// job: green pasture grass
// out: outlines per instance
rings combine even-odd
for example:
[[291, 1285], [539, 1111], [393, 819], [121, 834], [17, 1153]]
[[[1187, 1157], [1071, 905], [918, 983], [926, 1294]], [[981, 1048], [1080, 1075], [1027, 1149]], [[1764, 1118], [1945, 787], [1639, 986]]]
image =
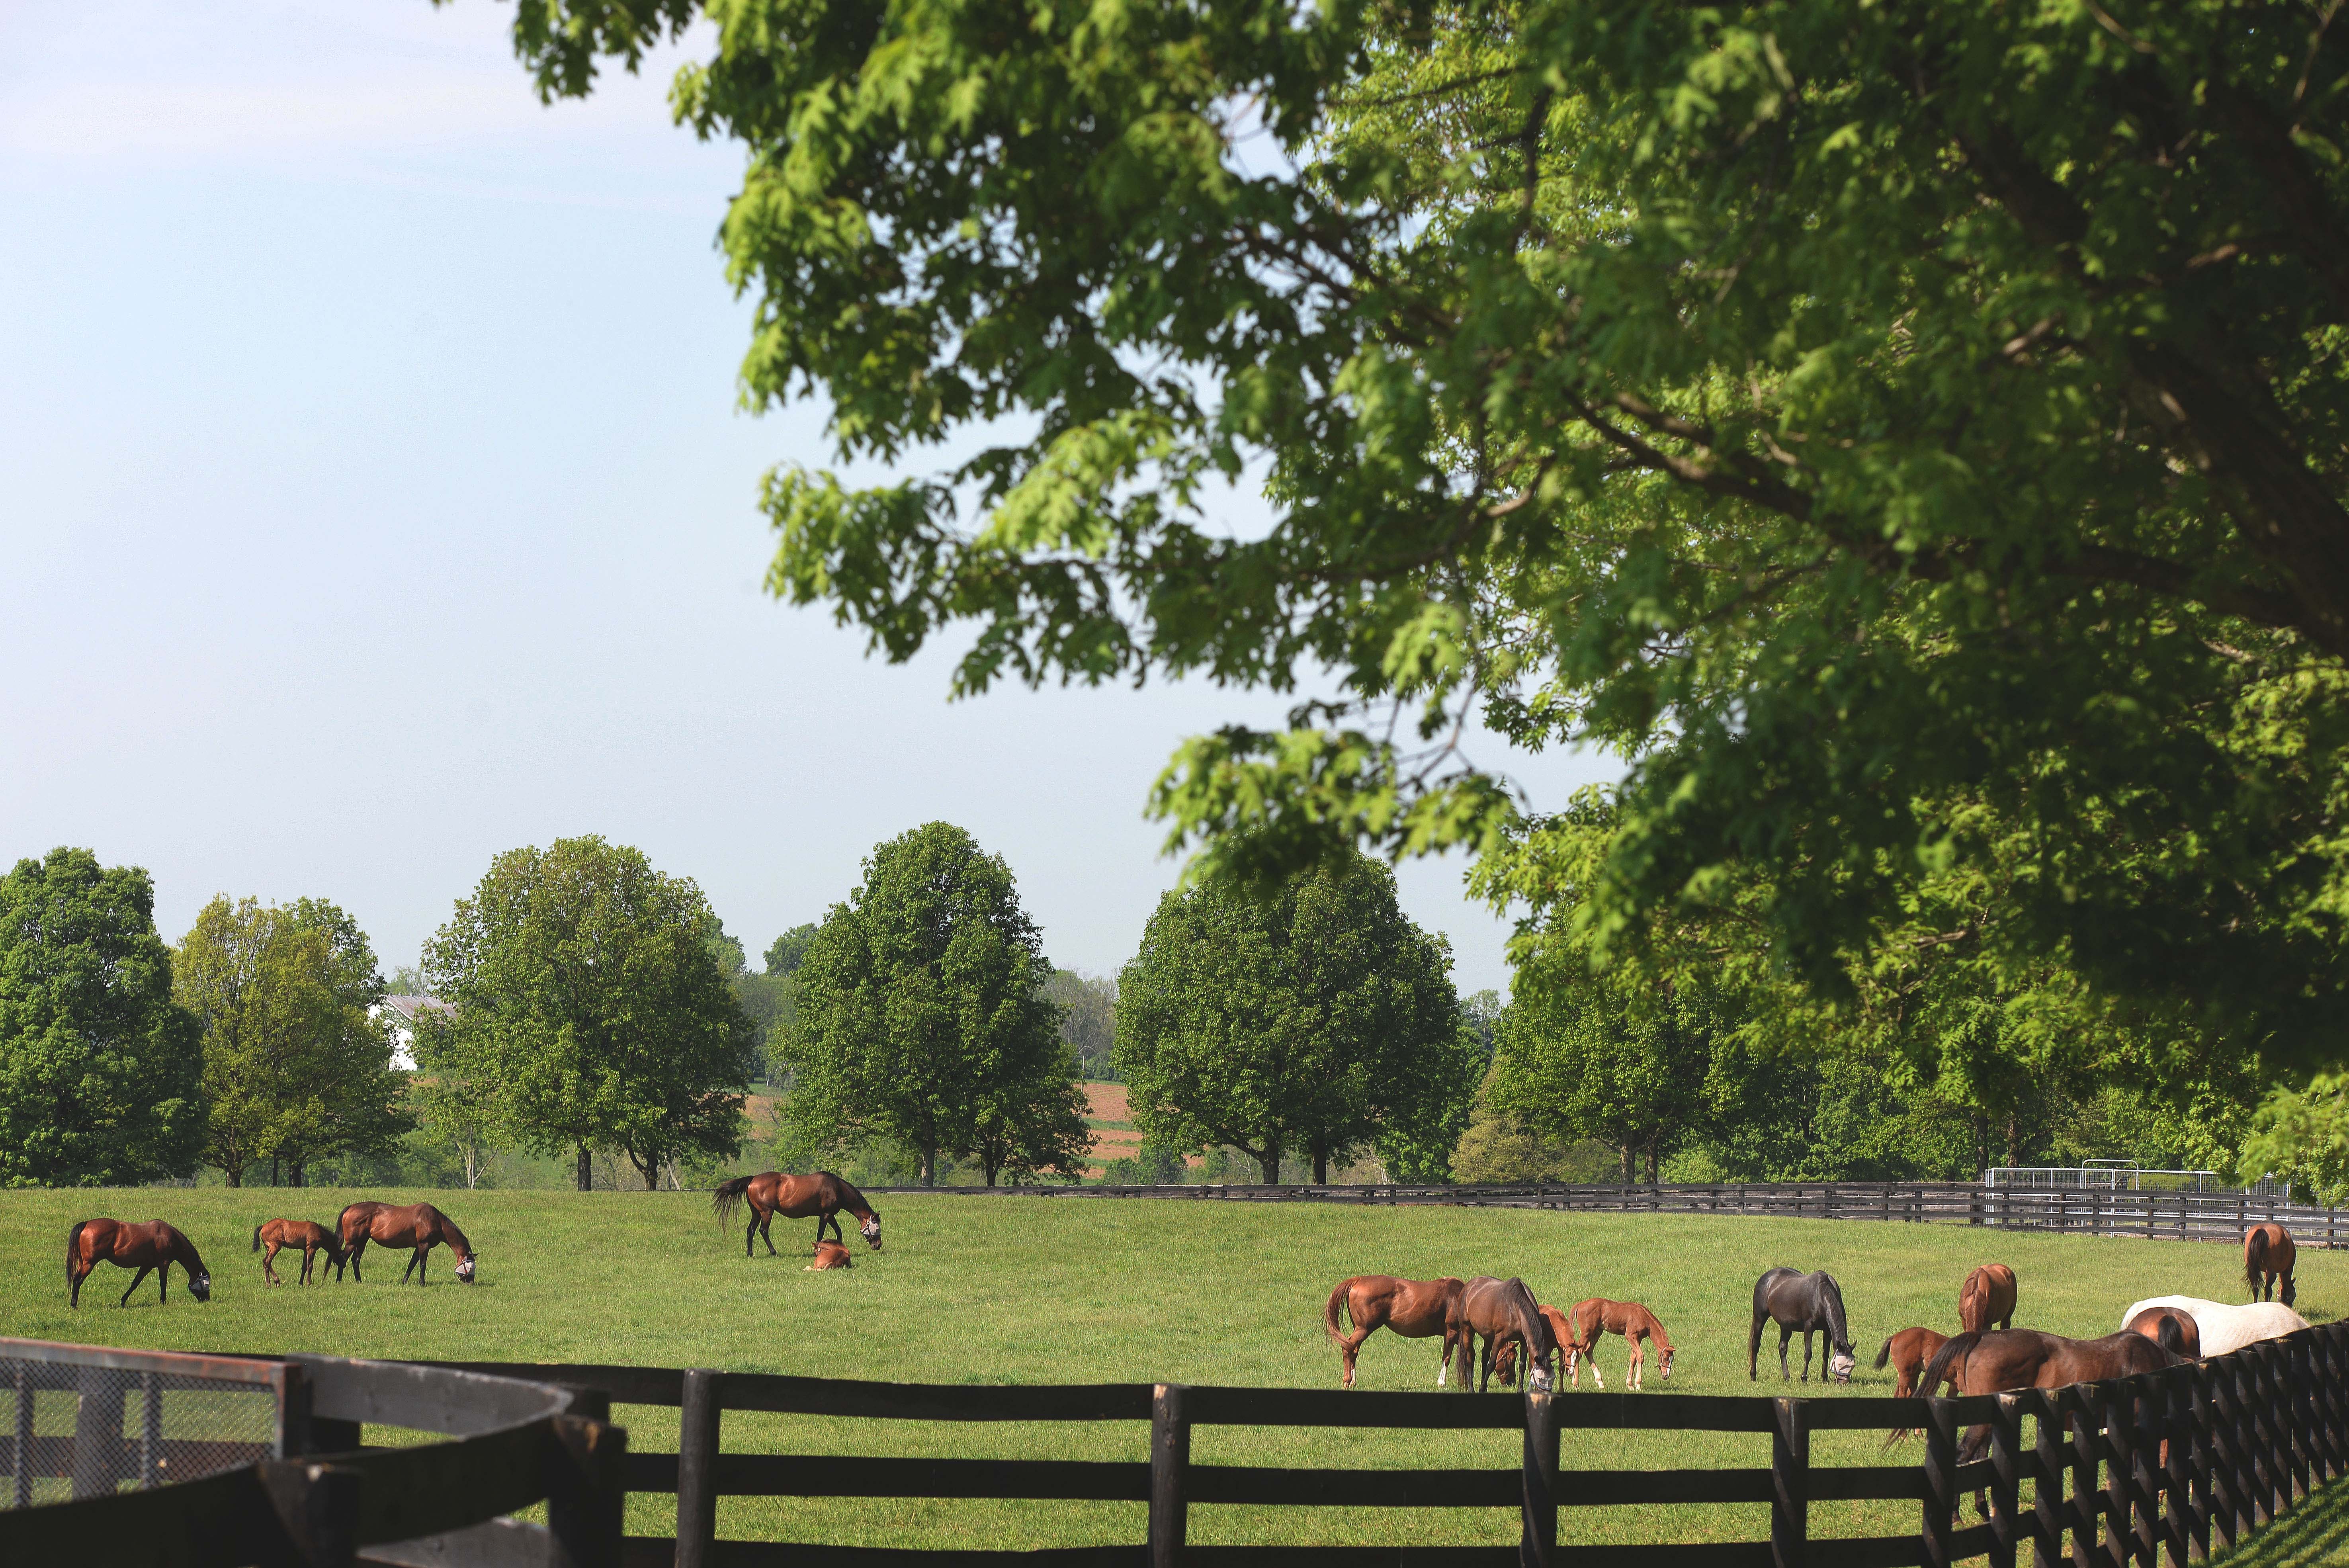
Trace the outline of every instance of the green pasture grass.
[[[254, 1225], [278, 1214], [330, 1221], [351, 1191], [212, 1189], [0, 1194], [0, 1334], [125, 1346], [413, 1358], [602, 1362], [934, 1383], [1140, 1382], [1334, 1387], [1340, 1361], [1320, 1324], [1331, 1285], [1350, 1273], [1522, 1275], [1541, 1300], [1562, 1306], [1591, 1295], [1643, 1301], [1660, 1314], [1679, 1350], [1669, 1385], [1649, 1371], [1648, 1400], [1691, 1394], [1888, 1395], [1892, 1376], [1868, 1366], [1886, 1336], [1916, 1322], [1953, 1332], [1959, 1282], [1977, 1262], [2007, 1262], [2020, 1276], [2019, 1324], [2085, 1337], [2110, 1333], [2134, 1299], [2173, 1293], [2244, 1300], [2238, 1253], [2227, 1246], [2000, 1232], [1945, 1225], [1187, 1200], [885, 1196], [885, 1251], [867, 1251], [850, 1227], [853, 1271], [803, 1272], [813, 1221], [777, 1221], [780, 1259], [743, 1257], [740, 1230], [719, 1231], [705, 1193], [371, 1192], [396, 1202], [429, 1198], [460, 1222], [481, 1251], [480, 1283], [459, 1285], [442, 1251], [426, 1287], [398, 1283], [409, 1254], [370, 1250], [366, 1282], [266, 1287], [248, 1244]], [[1143, 1539], [1143, 1504], [741, 1498], [720, 1500], [722, 1536], [891, 1545], [1041, 1547]], [[730, 1451], [1145, 1459], [1146, 1424], [927, 1424], [729, 1413], [724, 1439]], [[1753, 1281], [1776, 1264], [1832, 1271], [1841, 1282], [1862, 1366], [1848, 1390], [1781, 1384], [1767, 1334], [1762, 1382], [1747, 1381], [1745, 1345]], [[1516, 1466], [1516, 1434], [1200, 1428], [1193, 1449], [1198, 1462], [1361, 1467]], [[1515, 1511], [1194, 1506], [1190, 1532], [1198, 1542], [1500, 1543], [1516, 1539]], [[173, 1220], [195, 1241], [213, 1272], [213, 1301], [198, 1306], [176, 1278], [169, 1307], [158, 1307], [151, 1278], [128, 1310], [113, 1304], [130, 1275], [103, 1267], [85, 1285], [79, 1312], [67, 1309], [62, 1248], [71, 1221], [98, 1214]], [[1768, 1438], [1750, 1434], [1568, 1431], [1563, 1451], [1568, 1469], [1763, 1466]], [[1573, 1509], [1561, 1525], [1570, 1542], [1766, 1539], [1761, 1505]], [[1378, 1334], [1363, 1347], [1361, 1386], [1434, 1391], [1435, 1344]], [[1813, 1503], [1816, 1535], [1863, 1535], [1915, 1530], [1913, 1503]], [[2300, 1309], [2319, 1321], [2349, 1307], [2349, 1257], [2314, 1251], [2300, 1262]], [[1880, 1438], [1863, 1433], [1816, 1433], [1815, 1465], [1916, 1461], [1914, 1445], [1879, 1459]], [[640, 1451], [675, 1449], [676, 1412], [626, 1405], [616, 1412]], [[630, 1533], [669, 1534], [674, 1501], [648, 1494], [630, 1500]], [[1625, 1351], [1609, 1338], [1599, 1359], [1618, 1399]]]

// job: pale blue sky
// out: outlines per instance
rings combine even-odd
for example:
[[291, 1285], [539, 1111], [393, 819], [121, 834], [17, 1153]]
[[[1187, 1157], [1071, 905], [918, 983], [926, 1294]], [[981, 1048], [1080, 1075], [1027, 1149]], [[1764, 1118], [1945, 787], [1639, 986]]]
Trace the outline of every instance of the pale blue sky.
[[[895, 668], [864, 657], [860, 638], [761, 594], [771, 539], [754, 504], [760, 473], [777, 460], [826, 461], [820, 406], [750, 419], [733, 406], [744, 323], [711, 242], [739, 159], [669, 126], [665, 65], [583, 104], [541, 109], [505, 45], [511, 8], [470, 0], [437, 12], [421, 0], [178, 0], [0, 11], [0, 864], [70, 842], [155, 873], [162, 930], [175, 940], [212, 893], [332, 897], [368, 929], [387, 966], [406, 961], [501, 849], [590, 831], [639, 846], [663, 868], [693, 877], [752, 951], [843, 896], [874, 842], [936, 816], [961, 823], [1009, 861], [1056, 962], [1101, 972], [1121, 964], [1177, 867], [1140, 811], [1147, 787], [1181, 736], [1277, 707], [1210, 689], [999, 693], [950, 705], [943, 659]], [[1454, 939], [1461, 989], [1506, 988], [1505, 924], [1462, 897], [1456, 859], [1402, 868], [1413, 916]], [[1553, 806], [1600, 765], [1558, 757], [1525, 771], [1537, 805]]]

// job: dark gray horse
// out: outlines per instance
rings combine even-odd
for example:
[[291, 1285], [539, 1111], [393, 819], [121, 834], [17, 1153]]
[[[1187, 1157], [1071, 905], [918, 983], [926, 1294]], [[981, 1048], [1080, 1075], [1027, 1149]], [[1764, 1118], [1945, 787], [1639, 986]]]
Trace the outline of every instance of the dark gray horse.
[[1788, 1343], [1795, 1333], [1801, 1332], [1805, 1345], [1804, 1381], [1807, 1382], [1813, 1355], [1811, 1335], [1823, 1330], [1829, 1348], [1824, 1375], [1839, 1383], [1848, 1383], [1856, 1361], [1837, 1282], [1823, 1271], [1807, 1274], [1784, 1267], [1771, 1270], [1760, 1278], [1754, 1289], [1749, 1349], [1749, 1381], [1757, 1378], [1758, 1353], [1765, 1319], [1779, 1324], [1782, 1380], [1788, 1378]]
[[[1500, 1352], [1505, 1345], [1517, 1345], [1519, 1362], [1527, 1367], [1526, 1386], [1531, 1391], [1550, 1392], [1554, 1386], [1552, 1366], [1560, 1349], [1548, 1322], [1541, 1314], [1532, 1295], [1521, 1280], [1480, 1276], [1467, 1282], [1454, 1298], [1447, 1316], [1447, 1338], [1456, 1343], [1461, 1387], [1469, 1388], [1472, 1367], [1482, 1373], [1475, 1386], [1481, 1391], [1487, 1387]], [[1481, 1359], [1474, 1359], [1479, 1334], [1485, 1336]]]

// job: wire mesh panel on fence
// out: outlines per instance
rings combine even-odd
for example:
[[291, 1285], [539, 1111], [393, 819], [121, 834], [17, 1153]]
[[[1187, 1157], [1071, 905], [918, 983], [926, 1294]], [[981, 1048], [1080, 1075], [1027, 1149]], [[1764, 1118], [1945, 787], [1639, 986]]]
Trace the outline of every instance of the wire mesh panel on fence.
[[0, 1508], [21, 1508], [192, 1480], [283, 1454], [286, 1369], [280, 1364], [189, 1355], [136, 1352], [0, 1339]]

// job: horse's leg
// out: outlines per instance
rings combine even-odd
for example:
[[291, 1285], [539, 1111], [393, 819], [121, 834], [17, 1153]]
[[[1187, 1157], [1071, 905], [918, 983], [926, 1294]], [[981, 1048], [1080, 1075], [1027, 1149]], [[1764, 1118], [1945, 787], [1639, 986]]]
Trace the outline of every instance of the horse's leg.
[[1781, 1352], [1782, 1381], [1791, 1380], [1792, 1376], [1788, 1365], [1788, 1347], [1794, 1330], [1790, 1325], [1781, 1324]]
[[1627, 1335], [1629, 1349], [1626, 1376], [1627, 1386], [1633, 1391], [1641, 1390], [1644, 1358], [1644, 1345], [1640, 1338]]
[[119, 1306], [126, 1306], [130, 1296], [151, 1271], [151, 1266], [140, 1266], [129, 1287], [126, 1291], [119, 1303]]
[[355, 1282], [364, 1282], [360, 1266], [364, 1252], [370, 1238], [363, 1234], [352, 1248], [348, 1255], [352, 1277]]
[[419, 1247], [412, 1251], [409, 1263], [403, 1271], [400, 1282], [404, 1285], [424, 1257], [424, 1248]]
[[279, 1249], [279, 1243], [273, 1241], [267, 1244], [267, 1250], [264, 1252], [263, 1264], [265, 1282], [272, 1287], [280, 1282], [274, 1272], [272, 1262]]
[[428, 1241], [417, 1248], [415, 1261], [418, 1267], [418, 1282], [420, 1285], [426, 1283], [429, 1268], [429, 1253], [434, 1243]]
[[1806, 1383], [1812, 1365], [1814, 1331], [1806, 1326], [1803, 1332], [1806, 1355], [1805, 1360], [1805, 1370], [1801, 1380]]
[[1764, 1313], [1757, 1306], [1754, 1314], [1749, 1336], [1749, 1381], [1758, 1380], [1758, 1349], [1762, 1339]]

